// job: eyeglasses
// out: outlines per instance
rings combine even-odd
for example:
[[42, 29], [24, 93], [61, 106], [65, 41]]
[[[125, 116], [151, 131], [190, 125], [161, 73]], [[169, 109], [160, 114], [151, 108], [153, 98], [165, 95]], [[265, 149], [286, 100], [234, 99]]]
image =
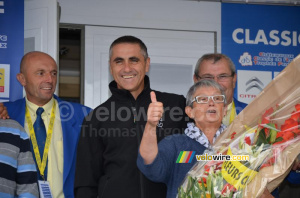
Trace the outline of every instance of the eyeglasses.
[[218, 81], [227, 81], [229, 78], [234, 76], [234, 74], [230, 75], [226, 74], [221, 74], [217, 76], [209, 75], [205, 75], [201, 76], [197, 75], [198, 78], [203, 79], [207, 79], [214, 80], [215, 78], [216, 77]]
[[223, 103], [225, 100], [225, 96], [223, 95], [216, 95], [212, 96], [196, 96], [192, 102], [193, 104], [193, 102], [197, 102], [199, 104], [204, 104], [208, 103], [210, 98], [212, 99], [214, 103]]

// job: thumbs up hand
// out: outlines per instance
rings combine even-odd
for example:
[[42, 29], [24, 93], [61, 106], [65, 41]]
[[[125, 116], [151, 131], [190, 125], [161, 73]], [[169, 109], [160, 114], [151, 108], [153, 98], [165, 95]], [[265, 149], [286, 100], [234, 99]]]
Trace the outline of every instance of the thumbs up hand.
[[150, 94], [151, 98], [151, 102], [148, 108], [147, 117], [147, 121], [152, 127], [156, 127], [156, 126], [161, 118], [163, 114], [163, 103], [159, 102], [157, 102], [156, 95], [154, 91], [153, 90]]

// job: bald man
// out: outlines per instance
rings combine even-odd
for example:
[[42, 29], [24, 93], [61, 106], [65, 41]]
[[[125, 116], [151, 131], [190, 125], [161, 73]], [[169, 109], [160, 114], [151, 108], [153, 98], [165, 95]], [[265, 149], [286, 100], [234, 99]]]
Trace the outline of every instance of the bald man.
[[[57, 82], [57, 65], [54, 59], [46, 53], [35, 51], [25, 54], [21, 61], [20, 68], [20, 73], [16, 75], [18, 80], [24, 88], [26, 93], [25, 97], [16, 101], [4, 103], [6, 107], [10, 118], [14, 119], [20, 123], [25, 129], [31, 140], [31, 148], [38, 171], [38, 180], [44, 181], [48, 181], [53, 197], [59, 198], [68, 197], [73, 197], [73, 188], [74, 182], [76, 150], [81, 128], [81, 125], [84, 118], [91, 110], [91, 109], [80, 104], [63, 101], [54, 94]], [[34, 147], [39, 146], [38, 139], [41, 130], [34, 128], [34, 122], [42, 119], [47, 139], [42, 144], [44, 149], [40, 151]], [[43, 162], [46, 167], [43, 167]]]

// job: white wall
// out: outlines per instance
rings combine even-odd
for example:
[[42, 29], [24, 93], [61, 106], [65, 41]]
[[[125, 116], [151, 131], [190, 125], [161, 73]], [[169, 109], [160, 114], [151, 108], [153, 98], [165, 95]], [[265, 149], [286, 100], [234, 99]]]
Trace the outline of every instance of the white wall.
[[[172, 30], [173, 34], [179, 30], [178, 33], [186, 32], [187, 37], [173, 37], [172, 44], [182, 46], [178, 48], [182, 52], [180, 55], [172, 54], [165, 57], [167, 63], [173, 63], [176, 58], [182, 60], [187, 67], [193, 67], [199, 57], [206, 53], [216, 51], [221, 53], [221, 2], [202, 2], [187, 0], [57, 0], [61, 8], [60, 24], [76, 24], [85, 25], [88, 29], [93, 26], [95, 30], [93, 34], [86, 32], [86, 37], [88, 33], [91, 39], [105, 40], [105, 35], [97, 33], [102, 28], [108, 27], [112, 28], [116, 31], [106, 36], [123, 35], [127, 32], [136, 31], [135, 35], [141, 35], [138, 37], [145, 39], [152, 39], [151, 44], [156, 45], [158, 40], [165, 38], [162, 34], [154, 34], [149, 37], [145, 35], [143, 30], [155, 31], [159, 33], [168, 30]], [[87, 45], [88, 41], [85, 37], [85, 65], [84, 96], [84, 104], [93, 108], [107, 99], [109, 93], [108, 89], [109, 75], [103, 68], [107, 68], [107, 57], [99, 60], [99, 52], [98, 47], [100, 47], [95, 40], [91, 43]], [[206, 32], [213, 35], [216, 34], [213, 38], [212, 44], [206, 47], [205, 42], [201, 40], [191, 44], [186, 48], [193, 53], [185, 53], [187, 50], [182, 49], [184, 42], [189, 39], [188, 33], [196, 33], [199, 32], [199, 36]], [[156, 48], [152, 46], [149, 49], [152, 66], [155, 61], [155, 57], [154, 52]], [[168, 88], [168, 92], [180, 94], [185, 93], [185, 90], [178, 91]], [[166, 84], [172, 85], [172, 77], [163, 79]], [[101, 71], [98, 71], [101, 60], [105, 63]], [[104, 75], [104, 77], [91, 79], [92, 75]], [[166, 44], [163, 48], [172, 51], [170, 44]], [[182, 57], [188, 57], [193, 61], [187, 61]], [[192, 79], [192, 73], [185, 78]], [[96, 55], [96, 60], [88, 56]], [[105, 55], [108, 51], [108, 45], [105, 49]], [[201, 50], [193, 50], [199, 48], [200, 44]], [[157, 90], [161, 91], [161, 87]]]
[[149, 1], [145, 0], [83, 0], [58, 0], [61, 7], [61, 16], [60, 23], [94, 25], [104, 26], [125, 27], [164, 29], [196, 31], [213, 31], [217, 32], [217, 51], [221, 52], [221, 3], [215, 2], [203, 2], [184, 0], [153, 0]]

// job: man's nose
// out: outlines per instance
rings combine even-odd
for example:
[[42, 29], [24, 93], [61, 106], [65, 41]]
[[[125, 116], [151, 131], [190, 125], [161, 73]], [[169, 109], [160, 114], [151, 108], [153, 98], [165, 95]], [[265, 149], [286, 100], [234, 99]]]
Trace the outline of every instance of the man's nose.
[[130, 72], [131, 70], [131, 66], [129, 62], [125, 62], [124, 67], [124, 71], [126, 72]]
[[54, 78], [54, 76], [50, 73], [46, 74], [45, 73], [45, 78], [47, 82], [53, 82]]

